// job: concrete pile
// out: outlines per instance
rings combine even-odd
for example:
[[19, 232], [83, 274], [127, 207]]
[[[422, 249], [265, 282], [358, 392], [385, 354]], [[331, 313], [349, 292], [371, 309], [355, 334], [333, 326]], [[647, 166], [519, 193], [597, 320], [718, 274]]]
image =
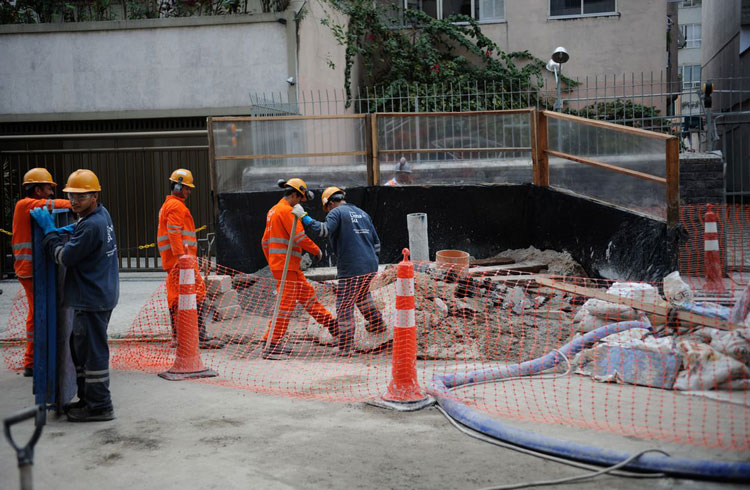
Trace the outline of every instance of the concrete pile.
[[240, 315], [242, 311], [239, 303], [237, 290], [233, 288], [233, 280], [231, 276], [227, 275], [208, 275], [205, 280], [206, 284], [206, 300], [215, 321], [223, 321], [233, 319]]
[[[607, 337], [593, 347], [578, 354], [573, 362], [576, 372], [603, 382], [617, 382], [685, 391], [728, 390], [750, 390], [750, 291], [750, 287], [732, 309], [713, 303], [693, 303], [691, 292], [684, 283], [674, 288], [674, 275], [671, 279], [665, 280], [664, 290], [675, 311], [689, 311], [701, 316], [717, 318], [738, 323], [740, 328], [727, 330], [674, 321], [652, 316], [653, 330], [635, 329]], [[626, 305], [590, 299], [578, 311], [574, 320], [578, 330], [585, 332], [604, 324], [644, 317], [644, 313]], [[625, 301], [629, 297], [652, 303], [664, 302], [655, 287], [641, 283], [615, 283], [607, 293], [618, 293]]]

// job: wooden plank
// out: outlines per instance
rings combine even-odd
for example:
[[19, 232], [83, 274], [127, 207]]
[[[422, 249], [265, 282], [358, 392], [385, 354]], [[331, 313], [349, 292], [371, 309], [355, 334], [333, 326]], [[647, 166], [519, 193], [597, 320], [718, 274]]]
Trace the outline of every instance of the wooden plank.
[[479, 115], [491, 115], [514, 114], [529, 113], [533, 111], [533, 108], [524, 108], [522, 109], [488, 110], [489, 111], [471, 111], [459, 112], [455, 111], [451, 112], [395, 112], [377, 113], [381, 116], [386, 116], [390, 117], [394, 116], [403, 117], [415, 117], [424, 116], [428, 117], [443, 116], [456, 116]]
[[520, 151], [529, 152], [533, 149], [530, 147], [484, 147], [480, 148], [464, 147], [459, 148], [432, 148], [410, 149], [398, 149], [380, 150], [380, 153], [384, 154], [419, 153], [435, 153], [458, 152], [469, 152], [473, 151], [478, 152], [513, 152]]
[[[663, 300], [659, 303], [652, 303], [610, 294], [597, 289], [583, 287], [574, 284], [566, 283], [549, 278], [544, 278], [540, 277], [536, 279], [537, 283], [543, 286], [559, 290], [580, 296], [599, 299], [613, 303], [626, 305], [640, 311], [663, 317], [667, 317], [671, 309], [669, 303]], [[732, 330], [745, 327], [744, 326], [714, 318], [706, 317], [690, 312], [677, 310], [676, 315], [681, 322], [702, 326], [724, 330]]]
[[507, 286], [521, 286], [527, 288], [535, 288], [539, 286], [537, 279], [540, 278], [546, 278], [550, 276], [547, 274], [535, 274], [529, 273], [523, 274], [515, 274], [491, 276], [485, 278], [493, 283], [501, 283]]
[[584, 125], [599, 127], [623, 133], [627, 133], [654, 139], [667, 140], [674, 137], [672, 135], [664, 134], [629, 126], [621, 125], [593, 119], [590, 119], [552, 111], [545, 110], [541, 113], [551, 118], [570, 121], [580, 123]]
[[215, 160], [246, 160], [269, 159], [299, 158], [333, 156], [366, 156], [368, 151], [362, 150], [359, 151], [337, 152], [303, 153], [297, 154], [268, 154], [246, 155], [233, 155], [217, 156]]
[[478, 259], [474, 259], [470, 261], [470, 266], [480, 266], [501, 265], [505, 265], [515, 263], [513, 259], [505, 257], [490, 257], [492, 258]]
[[569, 160], [601, 168], [630, 176], [663, 184], [667, 184], [667, 179], [653, 175], [612, 165], [598, 161], [573, 155], [566, 153], [553, 150], [545, 150], [546, 154], [555, 156]]
[[364, 114], [340, 114], [338, 115], [317, 115], [299, 116], [295, 115], [289, 116], [231, 116], [213, 117], [213, 120], [217, 122], [239, 122], [262, 121], [295, 120], [309, 120], [332, 119], [363, 119], [368, 115]]
[[483, 266], [471, 268], [468, 270], [468, 274], [473, 277], [479, 276], [508, 275], [514, 271], [518, 271], [536, 273], [541, 271], [547, 269], [548, 265], [539, 262], [529, 261], [519, 262], [506, 265], [488, 266]]

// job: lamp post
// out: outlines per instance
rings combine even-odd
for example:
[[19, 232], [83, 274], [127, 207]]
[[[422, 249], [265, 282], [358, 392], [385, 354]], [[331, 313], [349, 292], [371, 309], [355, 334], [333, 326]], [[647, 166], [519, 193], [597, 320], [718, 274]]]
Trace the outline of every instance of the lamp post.
[[563, 103], [561, 89], [561, 76], [562, 64], [568, 61], [570, 57], [567, 51], [564, 47], [557, 47], [554, 51], [551, 58], [546, 65], [547, 70], [554, 73], [556, 84], [556, 99], [553, 108], [554, 111], [560, 112], [563, 107]]

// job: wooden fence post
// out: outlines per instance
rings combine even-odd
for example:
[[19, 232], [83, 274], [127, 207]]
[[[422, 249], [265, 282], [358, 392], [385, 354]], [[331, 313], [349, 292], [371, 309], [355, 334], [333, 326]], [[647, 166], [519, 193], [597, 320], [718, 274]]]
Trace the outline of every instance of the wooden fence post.
[[542, 110], [534, 110], [533, 114], [532, 129], [532, 150], [533, 172], [533, 183], [538, 186], [549, 187], [549, 157], [546, 151], [548, 148], [548, 124], [546, 116]]
[[680, 218], [679, 213], [680, 194], [679, 183], [679, 141], [677, 137], [672, 137], [666, 141], [666, 178], [667, 222], [668, 226], [676, 226], [679, 222]]
[[377, 113], [373, 113], [369, 115], [370, 130], [371, 134], [370, 145], [371, 158], [370, 158], [367, 166], [368, 168], [368, 185], [375, 186], [379, 185], [380, 175], [378, 152], [377, 120]]

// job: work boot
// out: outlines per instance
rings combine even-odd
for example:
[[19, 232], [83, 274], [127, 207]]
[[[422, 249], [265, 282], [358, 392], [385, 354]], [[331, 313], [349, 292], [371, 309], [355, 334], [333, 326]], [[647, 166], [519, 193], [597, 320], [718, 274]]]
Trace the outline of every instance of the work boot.
[[277, 343], [272, 343], [268, 348], [264, 348], [262, 355], [262, 359], [275, 360], [283, 360], [287, 358], [292, 351], [291, 347], [288, 346], [279, 342]]
[[87, 406], [86, 402], [83, 400], [79, 399], [78, 401], [71, 403], [65, 404], [63, 407], [63, 412], [67, 414], [70, 410], [79, 409], [83, 408]]
[[26, 377], [33, 377], [33, 368], [24, 368], [23, 372], [23, 376]]
[[113, 409], [92, 409], [87, 406], [79, 408], [73, 408], [68, 411], [67, 416], [68, 420], [72, 422], [85, 422], [108, 421], [113, 420], [115, 417]]

